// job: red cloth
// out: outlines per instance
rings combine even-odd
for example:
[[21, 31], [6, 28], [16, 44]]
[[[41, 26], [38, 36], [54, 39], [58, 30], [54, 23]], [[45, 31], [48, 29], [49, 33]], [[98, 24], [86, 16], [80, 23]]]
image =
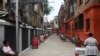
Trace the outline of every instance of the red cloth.
[[75, 56], [79, 56], [79, 54], [77, 53], [75, 53]]
[[37, 37], [33, 37], [32, 42], [32, 44], [33, 48], [37, 48], [38, 46], [38, 38]]

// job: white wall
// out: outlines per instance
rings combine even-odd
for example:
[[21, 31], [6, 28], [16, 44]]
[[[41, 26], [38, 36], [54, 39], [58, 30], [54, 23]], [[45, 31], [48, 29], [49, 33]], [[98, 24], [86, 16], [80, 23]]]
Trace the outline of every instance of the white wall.
[[4, 38], [4, 25], [0, 25], [0, 47], [2, 47]]

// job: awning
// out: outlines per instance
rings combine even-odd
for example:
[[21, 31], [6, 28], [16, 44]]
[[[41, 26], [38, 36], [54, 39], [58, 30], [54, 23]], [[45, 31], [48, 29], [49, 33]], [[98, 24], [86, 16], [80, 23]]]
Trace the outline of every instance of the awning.
[[0, 11], [0, 17], [4, 17], [9, 13], [5, 11]]
[[0, 25], [12, 25], [10, 22], [0, 19]]

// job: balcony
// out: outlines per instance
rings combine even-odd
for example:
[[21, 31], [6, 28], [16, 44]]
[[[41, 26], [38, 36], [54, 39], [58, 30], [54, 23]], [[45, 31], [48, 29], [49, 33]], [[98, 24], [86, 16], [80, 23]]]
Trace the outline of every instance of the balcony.
[[36, 3], [42, 4], [44, 0], [30, 0], [30, 3], [35, 3], [38, 4]]
[[8, 12], [7, 12], [3, 10], [1, 11], [0, 12], [0, 19], [7, 19], [8, 16]]

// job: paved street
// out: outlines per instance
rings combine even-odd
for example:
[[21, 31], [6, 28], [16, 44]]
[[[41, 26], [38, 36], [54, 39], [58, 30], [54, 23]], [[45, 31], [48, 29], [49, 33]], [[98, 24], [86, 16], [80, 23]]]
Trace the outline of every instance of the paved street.
[[67, 42], [62, 42], [58, 36], [54, 35], [50, 36], [43, 44], [42, 42], [38, 49], [31, 49], [31, 48], [27, 51], [20, 56], [74, 56], [74, 48], [75, 46], [67, 40]]

